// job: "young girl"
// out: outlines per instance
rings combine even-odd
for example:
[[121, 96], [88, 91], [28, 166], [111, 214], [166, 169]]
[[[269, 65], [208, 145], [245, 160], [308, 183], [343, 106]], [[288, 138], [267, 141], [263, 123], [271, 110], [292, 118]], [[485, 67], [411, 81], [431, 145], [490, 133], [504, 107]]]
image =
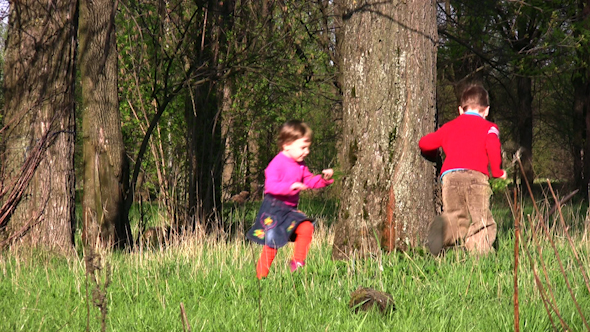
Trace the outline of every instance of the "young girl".
[[278, 144], [281, 151], [269, 164], [265, 171], [265, 196], [254, 224], [247, 234], [248, 239], [264, 246], [256, 268], [258, 279], [265, 278], [276, 255], [277, 249], [284, 246], [290, 241], [295, 241], [294, 253], [290, 263], [291, 273], [305, 265], [305, 261], [312, 238], [314, 227], [310, 218], [297, 209], [300, 191], [304, 190], [324, 187], [332, 183], [333, 169], [324, 169], [321, 175], [313, 175], [305, 165], [304, 160], [309, 153], [312, 135], [311, 129], [304, 122], [293, 120], [285, 123], [280, 130]]

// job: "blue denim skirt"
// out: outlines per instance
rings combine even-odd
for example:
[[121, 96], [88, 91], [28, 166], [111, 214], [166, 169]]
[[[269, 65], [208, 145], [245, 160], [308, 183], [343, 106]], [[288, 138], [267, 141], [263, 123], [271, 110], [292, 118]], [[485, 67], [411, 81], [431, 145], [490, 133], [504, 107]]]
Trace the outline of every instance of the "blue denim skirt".
[[314, 223], [314, 220], [303, 213], [296, 208], [285, 204], [284, 202], [266, 193], [263, 201], [254, 223], [246, 235], [251, 240], [256, 243], [277, 249], [284, 246], [290, 241], [295, 241], [296, 236], [295, 231], [301, 222], [308, 221]]

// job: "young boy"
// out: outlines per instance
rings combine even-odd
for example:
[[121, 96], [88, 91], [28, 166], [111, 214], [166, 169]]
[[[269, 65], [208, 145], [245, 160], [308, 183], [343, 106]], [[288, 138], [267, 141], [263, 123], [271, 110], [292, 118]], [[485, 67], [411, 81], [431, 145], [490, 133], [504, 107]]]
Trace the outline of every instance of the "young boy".
[[419, 146], [426, 157], [435, 157], [440, 146], [446, 155], [441, 171], [443, 214], [436, 217], [429, 227], [427, 244], [432, 255], [438, 255], [444, 247], [451, 246], [462, 243], [470, 252], [484, 254], [489, 252], [496, 237], [496, 224], [490, 211], [489, 202], [492, 193], [488, 180], [489, 176], [488, 167], [489, 163], [492, 177], [506, 179], [506, 171], [501, 168], [501, 148], [498, 125], [486, 120], [489, 112], [489, 94], [481, 85], [471, 85], [464, 90], [459, 108], [459, 116], [436, 131], [421, 138]]

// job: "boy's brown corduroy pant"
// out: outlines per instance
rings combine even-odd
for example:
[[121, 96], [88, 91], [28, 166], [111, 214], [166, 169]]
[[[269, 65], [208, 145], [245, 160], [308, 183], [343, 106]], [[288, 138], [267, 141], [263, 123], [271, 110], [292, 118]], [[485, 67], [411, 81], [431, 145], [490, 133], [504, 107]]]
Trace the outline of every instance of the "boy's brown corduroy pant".
[[477, 171], [467, 170], [449, 172], [443, 176], [442, 182], [443, 216], [446, 224], [444, 238], [444, 246], [463, 244], [468, 251], [484, 254], [492, 250], [492, 245], [496, 237], [497, 227], [490, 210], [490, 199], [492, 192], [486, 175]]

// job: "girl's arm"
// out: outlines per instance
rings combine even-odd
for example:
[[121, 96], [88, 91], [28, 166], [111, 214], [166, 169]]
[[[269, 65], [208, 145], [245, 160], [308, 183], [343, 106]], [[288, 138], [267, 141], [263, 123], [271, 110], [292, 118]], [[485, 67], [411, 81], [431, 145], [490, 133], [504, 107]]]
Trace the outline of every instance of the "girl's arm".
[[333, 179], [325, 180], [322, 174], [317, 175], [313, 175], [309, 170], [307, 166], [304, 166], [303, 173], [303, 182], [307, 187], [312, 189], [325, 187], [333, 183], [334, 181]]

